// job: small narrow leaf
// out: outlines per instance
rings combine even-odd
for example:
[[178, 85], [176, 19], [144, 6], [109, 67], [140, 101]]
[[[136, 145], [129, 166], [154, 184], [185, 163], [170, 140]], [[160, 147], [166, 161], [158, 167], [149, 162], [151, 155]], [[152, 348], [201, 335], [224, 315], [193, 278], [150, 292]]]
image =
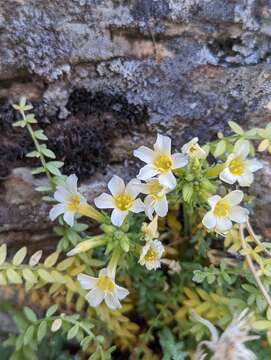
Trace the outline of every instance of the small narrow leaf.
[[22, 282], [23, 282], [21, 277], [14, 269], [10, 268], [8, 268], [6, 274], [7, 272], [7, 277], [10, 283], [17, 284], [22, 284]]
[[0, 265], [1, 265], [5, 262], [7, 254], [7, 246], [8, 245], [4, 244], [2, 246], [1, 244], [0, 251]]
[[24, 335], [23, 341], [24, 345], [28, 345], [32, 340], [34, 335], [35, 328], [32, 324], [27, 330]]
[[67, 339], [69, 340], [75, 337], [77, 334], [79, 330], [79, 324], [77, 324], [73, 326], [69, 331], [67, 335]]
[[41, 147], [41, 150], [42, 154], [49, 158], [54, 159], [56, 158], [55, 154], [49, 149], [45, 147]]
[[37, 317], [35, 313], [32, 309], [28, 307], [24, 307], [24, 309], [23, 310], [25, 315], [30, 322], [35, 322], [37, 321]]
[[53, 306], [49, 307], [46, 313], [46, 317], [50, 317], [55, 314], [58, 308], [58, 305], [54, 304], [56, 305], [51, 305]]
[[44, 262], [44, 266], [48, 268], [53, 267], [56, 263], [58, 259], [59, 255], [59, 253], [57, 252], [55, 252], [53, 253], [46, 258]]
[[13, 265], [17, 266], [21, 264], [25, 258], [25, 257], [27, 253], [27, 249], [28, 248], [24, 247], [22, 248], [17, 252], [13, 258], [12, 263]]
[[37, 281], [37, 279], [33, 272], [30, 269], [26, 268], [22, 270], [22, 274], [25, 280], [32, 284], [35, 284]]
[[61, 328], [62, 324], [62, 319], [60, 318], [56, 319], [55, 319], [52, 324], [51, 329], [52, 332], [56, 332]]
[[243, 135], [244, 134], [244, 130], [242, 129], [240, 125], [239, 126], [236, 122], [232, 121], [229, 121], [228, 123], [230, 127], [235, 133], [239, 135]]
[[41, 322], [38, 328], [37, 333], [37, 338], [38, 342], [41, 342], [44, 337], [46, 336], [47, 330], [47, 324], [46, 320], [45, 320]]
[[27, 154], [26, 153], [26, 157], [33, 158], [39, 158], [40, 157], [40, 153], [37, 151], [35, 150], [31, 152]]
[[29, 261], [29, 265], [32, 266], [34, 266], [38, 264], [42, 256], [42, 252], [43, 254], [42, 250], [38, 250], [40, 251], [35, 252], [31, 257]]

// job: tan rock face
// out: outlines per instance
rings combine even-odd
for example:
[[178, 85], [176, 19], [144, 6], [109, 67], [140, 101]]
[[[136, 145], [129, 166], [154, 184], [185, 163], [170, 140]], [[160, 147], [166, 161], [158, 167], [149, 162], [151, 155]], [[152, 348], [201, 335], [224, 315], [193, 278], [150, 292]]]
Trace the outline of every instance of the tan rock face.
[[[172, 136], [174, 146], [178, 148], [193, 136], [198, 136], [203, 143], [213, 138], [218, 131], [226, 131], [229, 119], [248, 127], [252, 125], [263, 126], [271, 120], [271, 113], [265, 106], [271, 101], [270, 60], [270, 1], [254, 2], [217, 0], [213, 1], [137, 0], [128, 1], [54, 0], [32, 0], [14, 1], [1, 3], [0, 16], [0, 150], [0, 242], [26, 242], [33, 244], [52, 244], [55, 240], [47, 217], [48, 206], [40, 203], [39, 196], [33, 189], [35, 184], [44, 180], [33, 180], [26, 168], [36, 166], [35, 161], [25, 159], [25, 154], [32, 149], [32, 144], [27, 134], [19, 129], [12, 129], [12, 123], [16, 117], [10, 105], [24, 94], [31, 100], [41, 126], [50, 139], [49, 146], [65, 164], [65, 174], [77, 173], [82, 182], [82, 188], [92, 200], [114, 171], [128, 179], [137, 173], [138, 164], [132, 157], [132, 150], [142, 144], [151, 145], [158, 131]], [[261, 226], [270, 227], [269, 213], [270, 209], [269, 193], [270, 173], [267, 165], [254, 188], [259, 195], [258, 216]]]

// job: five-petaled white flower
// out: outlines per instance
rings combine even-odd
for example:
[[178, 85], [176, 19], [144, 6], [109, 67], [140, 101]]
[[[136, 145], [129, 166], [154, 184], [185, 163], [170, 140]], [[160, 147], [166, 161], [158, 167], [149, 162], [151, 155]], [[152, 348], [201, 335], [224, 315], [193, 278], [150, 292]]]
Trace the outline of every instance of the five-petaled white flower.
[[169, 137], [158, 134], [157, 139], [154, 145], [154, 151], [145, 146], [140, 147], [134, 151], [134, 156], [137, 157], [146, 163], [148, 163], [139, 171], [138, 178], [142, 180], [147, 180], [157, 175], [159, 179], [160, 184], [168, 188], [172, 189], [176, 187], [176, 179], [172, 172], [172, 170], [184, 167], [188, 162], [187, 156], [183, 154], [179, 153], [171, 154], [171, 140]]
[[147, 195], [144, 200], [145, 212], [149, 219], [152, 220], [154, 211], [158, 216], [163, 217], [167, 216], [168, 210], [168, 203], [166, 195], [171, 189], [165, 187], [161, 185], [158, 179], [154, 178], [146, 181], [146, 183], [141, 183], [136, 185], [140, 191], [142, 193]]
[[186, 154], [190, 157], [188, 158], [194, 159], [198, 158], [199, 159], [205, 158], [207, 155], [204, 149], [200, 147], [200, 146], [198, 143], [198, 137], [195, 137], [192, 139], [187, 143], [182, 146], [182, 153]]
[[91, 290], [86, 294], [86, 299], [92, 307], [97, 307], [104, 299], [107, 306], [112, 309], [116, 309], [121, 308], [120, 300], [124, 299], [129, 293], [127, 289], [117, 285], [115, 282], [114, 278], [108, 269], [104, 268], [105, 269], [100, 270], [98, 278], [93, 277], [85, 274], [79, 274], [77, 278], [80, 283], [81, 287], [87, 290]]
[[137, 186], [134, 186], [139, 184], [139, 180], [133, 179], [125, 186], [124, 182], [119, 176], [114, 175], [107, 185], [112, 195], [104, 193], [94, 199], [94, 202], [97, 207], [103, 209], [114, 209], [111, 215], [111, 219], [112, 223], [116, 226], [121, 226], [123, 222], [129, 211], [136, 213], [144, 211], [145, 207], [141, 199], [136, 199], [136, 198], [140, 191]]
[[254, 159], [247, 159], [249, 152], [249, 141], [245, 140], [240, 142], [236, 142], [233, 153], [229, 155], [225, 164], [225, 168], [219, 175], [220, 179], [229, 184], [233, 184], [237, 181], [240, 186], [250, 186], [253, 181], [254, 177], [252, 173], [262, 168], [262, 164], [258, 160]]
[[232, 221], [239, 223], [245, 223], [248, 219], [248, 210], [238, 205], [242, 200], [244, 195], [242, 191], [238, 190], [234, 190], [222, 198], [216, 194], [208, 199], [208, 202], [211, 207], [210, 211], [206, 213], [202, 221], [204, 226], [210, 230], [213, 230], [217, 232], [222, 234], [231, 229], [232, 225]]
[[158, 240], [149, 240], [142, 249], [141, 254], [139, 260], [140, 265], [145, 265], [148, 270], [156, 269], [160, 267], [161, 266], [161, 262], [160, 260], [164, 251], [164, 247], [160, 241]]
[[78, 210], [81, 204], [86, 203], [85, 198], [78, 192], [77, 187], [77, 183], [78, 179], [76, 175], [72, 173], [66, 180], [64, 186], [57, 186], [57, 190], [54, 194], [54, 199], [60, 203], [54, 206], [50, 211], [49, 216], [52, 221], [53, 221], [60, 215], [64, 214], [63, 218], [68, 225], [73, 226], [74, 222], [74, 217]]

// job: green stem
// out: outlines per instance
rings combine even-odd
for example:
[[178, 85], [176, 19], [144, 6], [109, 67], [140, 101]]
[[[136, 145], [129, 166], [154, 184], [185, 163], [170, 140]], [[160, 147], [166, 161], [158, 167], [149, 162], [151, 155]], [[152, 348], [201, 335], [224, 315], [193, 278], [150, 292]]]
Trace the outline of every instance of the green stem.
[[118, 262], [123, 252], [120, 248], [116, 248], [113, 252], [110, 260], [108, 266], [108, 268], [113, 277], [115, 277], [117, 265], [118, 265]]
[[[42, 153], [39, 142], [38, 141], [35, 136], [34, 132], [31, 125], [28, 123], [26, 123], [26, 126], [29, 133], [32, 139], [37, 151], [39, 152], [40, 156], [40, 160], [43, 167], [50, 183], [52, 186], [53, 188], [54, 186], [54, 185], [52, 177], [49, 171], [48, 171], [46, 162], [45, 158]], [[22, 115], [24, 120], [26, 119], [25, 115], [23, 111], [21, 111], [21, 115]]]
[[193, 215], [193, 209], [191, 205], [189, 204], [183, 203], [183, 208], [184, 226], [184, 234], [185, 236], [190, 237], [192, 234]]

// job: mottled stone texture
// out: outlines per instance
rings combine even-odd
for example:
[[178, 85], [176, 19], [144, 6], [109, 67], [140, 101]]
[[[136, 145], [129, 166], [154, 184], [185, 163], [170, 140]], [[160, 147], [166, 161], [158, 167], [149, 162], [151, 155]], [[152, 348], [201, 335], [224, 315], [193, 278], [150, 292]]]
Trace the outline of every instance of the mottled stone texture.
[[[65, 161], [65, 173], [76, 172], [83, 181], [83, 188], [90, 198], [104, 186], [104, 182], [114, 171], [127, 178], [135, 173], [138, 165], [131, 157], [132, 149], [143, 143], [150, 144], [158, 131], [172, 135], [175, 147], [196, 134], [204, 141], [212, 138], [218, 130], [225, 130], [228, 120], [234, 120], [245, 126], [253, 125], [264, 126], [270, 119], [270, 113], [264, 108], [271, 98], [271, 0], [8, 0], [0, 0], [0, 178], [1, 182], [0, 209], [0, 242], [9, 241], [36, 243], [40, 242], [52, 244], [52, 237], [47, 218], [48, 208], [40, 205], [38, 196], [33, 190], [33, 180], [25, 166], [33, 166], [33, 161], [26, 161], [24, 155], [33, 147], [25, 132], [12, 129], [11, 124], [15, 116], [9, 105], [25, 94], [34, 103], [37, 116], [50, 139], [49, 143], [60, 159]], [[261, 180], [264, 185], [264, 190], [258, 184], [260, 223], [270, 227], [268, 204], [270, 211], [269, 190], [271, 177], [267, 159]]]

